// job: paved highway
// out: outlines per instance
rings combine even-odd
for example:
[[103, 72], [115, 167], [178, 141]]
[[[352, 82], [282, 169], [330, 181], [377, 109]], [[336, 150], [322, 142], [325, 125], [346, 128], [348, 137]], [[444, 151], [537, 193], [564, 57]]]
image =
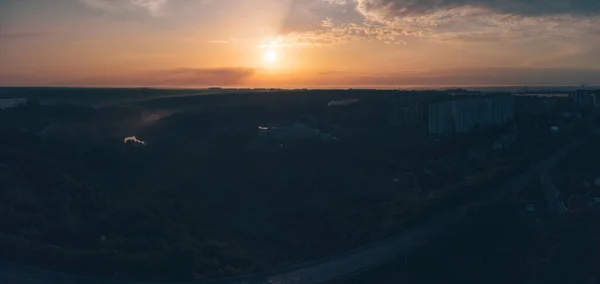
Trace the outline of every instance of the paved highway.
[[[475, 200], [461, 207], [437, 216], [421, 226], [409, 229], [397, 236], [357, 250], [324, 260], [293, 267], [267, 275], [246, 277], [207, 282], [213, 284], [310, 284], [323, 283], [329, 280], [350, 276], [386, 263], [421, 246], [435, 236], [462, 221], [469, 206], [476, 204], [484, 204], [496, 201], [508, 195], [514, 194], [527, 186], [531, 177], [546, 171], [573, 149], [584, 141], [583, 140], [575, 142], [534, 165], [526, 172], [509, 180], [503, 185], [483, 195]], [[102, 280], [82, 278], [4, 262], [0, 262], [0, 283], [19, 284], [84, 284], [131, 284], [137, 282]]]

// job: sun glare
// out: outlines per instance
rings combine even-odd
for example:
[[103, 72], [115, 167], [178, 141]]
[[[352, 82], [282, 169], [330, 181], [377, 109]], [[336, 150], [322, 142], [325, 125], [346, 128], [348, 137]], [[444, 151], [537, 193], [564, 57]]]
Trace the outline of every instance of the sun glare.
[[277, 52], [273, 49], [270, 49], [265, 52], [264, 57], [265, 62], [271, 65], [275, 64], [279, 59], [279, 56]]

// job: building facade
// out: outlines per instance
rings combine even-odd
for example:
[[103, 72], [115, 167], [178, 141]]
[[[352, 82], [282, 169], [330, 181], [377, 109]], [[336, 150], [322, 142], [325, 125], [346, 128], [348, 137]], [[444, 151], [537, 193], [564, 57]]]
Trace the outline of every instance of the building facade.
[[453, 101], [443, 101], [430, 104], [428, 108], [428, 130], [430, 135], [439, 136], [447, 134], [453, 133], [455, 128], [454, 123]]
[[405, 127], [417, 125], [423, 123], [425, 119], [423, 108], [423, 104], [414, 102], [416, 103], [391, 103], [391, 109], [389, 113], [389, 121], [392, 126], [399, 127]]
[[576, 90], [571, 96], [572, 101], [577, 107], [582, 108], [596, 108], [600, 107], [600, 90]]
[[428, 122], [429, 135], [438, 136], [459, 133], [468, 133], [478, 128], [503, 125], [514, 120], [515, 110], [513, 97], [509, 95], [504, 96], [476, 97], [463, 97], [452, 100], [433, 103], [429, 105]]

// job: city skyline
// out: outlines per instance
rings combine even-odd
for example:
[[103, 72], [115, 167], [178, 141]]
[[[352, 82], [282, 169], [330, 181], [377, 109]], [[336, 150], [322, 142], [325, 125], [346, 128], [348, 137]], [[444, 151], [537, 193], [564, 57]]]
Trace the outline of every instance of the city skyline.
[[505, 1], [467, 0], [420, 1], [404, 0], [161, 0], [6, 0], [0, 4], [0, 86], [75, 86], [248, 87], [372, 87], [524, 85], [600, 85], [600, 3], [594, 0], [540, 1], [511, 0]]

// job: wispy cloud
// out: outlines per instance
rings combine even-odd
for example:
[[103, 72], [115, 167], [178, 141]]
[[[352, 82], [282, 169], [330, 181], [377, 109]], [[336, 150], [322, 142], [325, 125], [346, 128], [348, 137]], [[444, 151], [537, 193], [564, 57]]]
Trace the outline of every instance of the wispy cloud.
[[256, 70], [253, 68], [214, 68], [208, 69], [186, 68], [163, 70], [150, 72], [149, 73], [155, 75], [156, 81], [159, 85], [236, 85], [243, 83], [255, 74]]
[[346, 0], [323, 0], [323, 2], [333, 5], [343, 5], [347, 4], [348, 1]]
[[325, 28], [330, 28], [334, 26], [335, 25], [332, 18], [331, 17], [327, 17], [326, 19], [321, 22], [321, 26]]
[[439, 11], [461, 8], [470, 8], [487, 10], [493, 13], [526, 16], [570, 15], [591, 16], [600, 14], [600, 2], [596, 0], [505, 0], [501, 1], [493, 0], [385, 0], [355, 0], [357, 3], [357, 10], [367, 16], [373, 18], [381, 20], [390, 20], [399, 18], [433, 14]]
[[379, 23], [369, 22], [365, 22], [357, 24], [353, 23], [342, 24], [337, 26], [327, 21], [319, 29], [296, 32], [291, 32], [281, 35], [271, 42], [267, 44], [258, 46], [262, 48], [279, 48], [305, 46], [323, 46], [340, 44], [360, 40], [377, 40], [391, 44], [406, 44], [402, 37], [408, 32], [403, 30], [389, 27]]
[[232, 67], [228, 68], [182, 68], [155, 70], [136, 72], [115, 72], [114, 74], [102, 76], [84, 76], [72, 75], [65, 77], [49, 74], [40, 75], [0, 73], [0, 86], [109, 86], [140, 87], [138, 86], [159, 87], [191, 87], [214, 86], [240, 86], [248, 83], [258, 71], [253, 68]]
[[107, 12], [114, 13], [130, 12], [141, 11], [145, 11], [149, 13], [153, 16], [160, 16], [163, 12], [163, 8], [169, 0], [79, 0], [83, 3], [92, 8], [99, 9]]
[[257, 70], [253, 68], [232, 67], [230, 68], [182, 68], [158, 70], [127, 74], [119, 74], [112, 77], [92, 78], [81, 78], [67, 83], [76, 85], [83, 84], [121, 86], [233, 86], [242, 85], [252, 78]]
[[44, 31], [35, 31], [25, 32], [5, 31], [0, 31], [0, 40], [4, 40], [25, 39], [36, 38], [47, 35], [48, 33]]

